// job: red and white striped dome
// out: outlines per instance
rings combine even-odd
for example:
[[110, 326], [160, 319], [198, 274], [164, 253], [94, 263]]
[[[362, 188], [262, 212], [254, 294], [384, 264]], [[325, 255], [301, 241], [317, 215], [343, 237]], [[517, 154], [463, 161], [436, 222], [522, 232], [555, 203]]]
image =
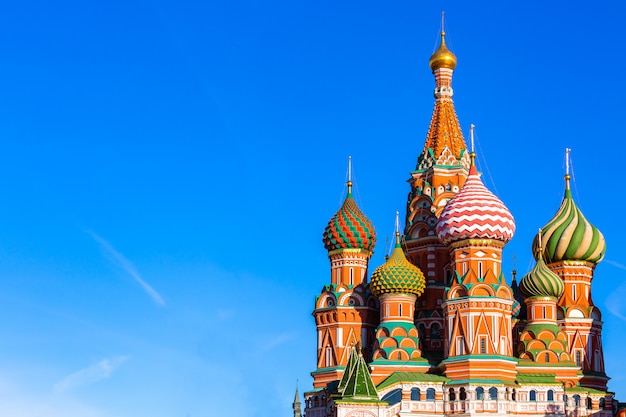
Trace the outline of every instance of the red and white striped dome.
[[474, 165], [471, 165], [466, 182], [463, 187], [445, 206], [438, 220], [436, 227], [437, 234], [443, 245], [466, 239], [494, 239], [506, 243], [512, 239], [515, 229], [515, 225], [513, 217], [501, 200], [486, 188], [482, 182]]

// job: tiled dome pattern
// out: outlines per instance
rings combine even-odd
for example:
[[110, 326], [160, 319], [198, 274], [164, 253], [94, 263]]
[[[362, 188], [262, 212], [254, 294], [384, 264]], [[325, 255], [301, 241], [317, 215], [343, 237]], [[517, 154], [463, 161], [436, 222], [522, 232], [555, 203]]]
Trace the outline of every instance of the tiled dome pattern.
[[445, 206], [438, 220], [436, 227], [437, 234], [442, 243], [446, 244], [465, 239], [495, 239], [506, 243], [512, 239], [515, 229], [515, 225], [513, 217], [501, 200], [488, 190], [482, 182], [474, 165], [472, 164], [466, 182], [463, 187]]
[[363, 249], [372, 251], [376, 241], [376, 236], [374, 228], [371, 221], [366, 217], [358, 207], [351, 193], [349, 192], [342, 206], [329, 222], [324, 231], [323, 236], [324, 247], [329, 251], [340, 249], [353, 248]]
[[414, 294], [418, 296], [423, 293], [425, 286], [425, 279], [421, 270], [407, 260], [401, 246], [398, 242], [390, 258], [373, 272], [370, 284], [370, 290], [376, 297], [386, 293], [403, 293]]

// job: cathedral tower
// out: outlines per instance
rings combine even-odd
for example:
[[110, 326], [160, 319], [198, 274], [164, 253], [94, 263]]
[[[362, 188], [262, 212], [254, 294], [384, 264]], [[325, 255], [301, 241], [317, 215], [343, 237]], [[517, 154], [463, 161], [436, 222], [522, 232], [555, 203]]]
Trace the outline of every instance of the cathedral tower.
[[377, 268], [372, 275], [370, 287], [372, 294], [378, 297], [380, 306], [380, 323], [376, 331], [376, 338], [372, 362], [373, 370], [372, 376], [375, 382], [379, 382], [395, 370], [402, 371], [427, 371], [429, 367], [428, 362], [421, 357], [420, 343], [417, 329], [414, 323], [416, 297], [423, 293], [425, 287], [424, 276], [421, 270], [406, 259], [400, 239], [398, 212], [396, 218], [395, 247], [391, 256], [387, 259], [386, 263]]
[[533, 251], [537, 257], [541, 254], [550, 269], [562, 278], [565, 288], [559, 299], [557, 312], [559, 321], [568, 338], [569, 353], [576, 364], [582, 368], [584, 376], [580, 383], [583, 386], [606, 391], [608, 379], [605, 373], [601, 336], [602, 328], [601, 313], [592, 300], [591, 284], [595, 267], [603, 259], [606, 248], [605, 240], [601, 232], [586, 219], [573, 200], [570, 188], [569, 161], [569, 148], [566, 155], [565, 193], [560, 207], [553, 219], [542, 229], [541, 240], [545, 243], [539, 252], [539, 238], [533, 242]]
[[444, 206], [459, 190], [464, 184], [469, 166], [469, 157], [454, 107], [453, 99], [452, 76], [457, 62], [456, 57], [446, 46], [442, 21], [441, 43], [438, 49], [430, 58], [430, 66], [435, 78], [435, 105], [423, 150], [418, 159], [416, 168], [408, 181], [411, 187], [408, 197], [405, 230], [405, 247], [407, 258], [424, 272], [426, 279], [426, 288], [424, 294], [417, 301], [418, 313], [415, 320], [426, 352], [433, 352], [428, 356], [440, 357], [443, 350], [443, 344], [440, 338], [443, 325], [443, 315], [441, 309], [445, 288], [449, 283], [452, 272], [449, 265], [449, 256], [447, 248], [439, 242], [435, 232], [435, 224]]
[[474, 153], [472, 153], [469, 175], [462, 189], [447, 204], [440, 215], [436, 227], [438, 238], [449, 248], [454, 275], [443, 306], [446, 323], [445, 342], [446, 359], [442, 362], [447, 377], [456, 380], [467, 381], [494, 378], [513, 383], [516, 374], [511, 342], [512, 316], [514, 301], [512, 289], [506, 283], [501, 267], [503, 246], [513, 237], [515, 226], [513, 218], [504, 204], [483, 185], [474, 163]]
[[[324, 245], [328, 252], [331, 270], [330, 283], [326, 284], [317, 298], [313, 314], [315, 318], [317, 330], [317, 369], [312, 373], [315, 387], [321, 387], [334, 380], [340, 379], [350, 354], [350, 347], [362, 342], [367, 348], [373, 344], [373, 334], [378, 322], [377, 300], [369, 291], [367, 283], [367, 268], [376, 240], [375, 232], [371, 222], [358, 207], [352, 195], [352, 182], [350, 176], [347, 184], [347, 195], [343, 204], [326, 226], [323, 236]], [[348, 170], [351, 174], [351, 163]]]

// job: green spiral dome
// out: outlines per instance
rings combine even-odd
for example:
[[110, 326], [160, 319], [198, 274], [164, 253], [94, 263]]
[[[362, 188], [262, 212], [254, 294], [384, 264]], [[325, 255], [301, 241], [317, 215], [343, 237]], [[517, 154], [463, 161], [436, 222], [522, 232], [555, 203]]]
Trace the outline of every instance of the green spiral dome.
[[519, 287], [522, 294], [526, 297], [546, 296], [558, 298], [561, 296], [564, 290], [564, 284], [561, 278], [549, 269], [545, 263], [541, 254], [540, 253], [536, 264], [532, 270], [522, 278]]
[[[569, 260], [574, 261], [584, 261], [596, 264], [603, 259], [606, 249], [606, 244], [602, 233], [586, 219], [574, 202], [568, 184], [567, 184], [563, 201], [558, 211], [551, 221], [542, 228], [543, 256], [547, 263], [550, 263]], [[536, 237], [533, 243], [533, 251], [536, 259], [538, 252], [538, 238]]]
[[407, 260], [399, 242], [397, 242], [394, 250], [390, 258], [382, 265], [377, 268], [373, 273], [371, 278], [370, 287], [371, 292], [376, 296], [389, 293], [401, 293], [414, 294], [418, 296], [423, 293], [425, 286], [425, 279], [421, 270]]

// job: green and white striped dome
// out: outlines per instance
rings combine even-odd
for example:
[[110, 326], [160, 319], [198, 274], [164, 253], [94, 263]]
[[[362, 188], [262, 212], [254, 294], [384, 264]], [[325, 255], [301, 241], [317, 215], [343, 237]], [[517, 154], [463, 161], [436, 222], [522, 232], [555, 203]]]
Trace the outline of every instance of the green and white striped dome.
[[[542, 229], [543, 257], [548, 264], [556, 262], [569, 260], [574, 261], [584, 261], [596, 264], [603, 259], [606, 249], [605, 239], [600, 231], [587, 220], [574, 202], [569, 187], [569, 176], [566, 176], [566, 188], [564, 198], [558, 211], [551, 221]], [[533, 254], [537, 259], [538, 249], [538, 237], [533, 242]]]
[[555, 273], [548, 268], [543, 259], [543, 257], [540, 252], [536, 264], [532, 270], [522, 278], [519, 287], [522, 294], [526, 297], [548, 296], [558, 298], [563, 294], [564, 288], [564, 284], [561, 278]]

